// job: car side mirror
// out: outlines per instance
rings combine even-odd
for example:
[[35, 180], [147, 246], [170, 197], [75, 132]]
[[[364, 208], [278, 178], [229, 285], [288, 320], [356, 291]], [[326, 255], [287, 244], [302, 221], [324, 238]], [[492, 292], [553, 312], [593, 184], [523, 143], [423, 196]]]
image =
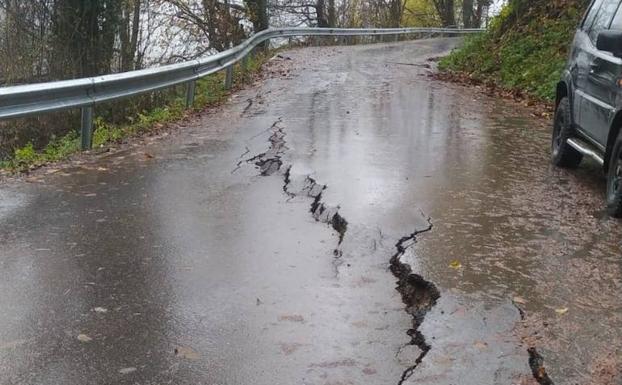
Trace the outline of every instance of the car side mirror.
[[622, 58], [622, 30], [606, 30], [608, 31], [603, 31], [598, 34], [596, 46], [598, 50], [604, 51], [612, 53], [615, 57]]

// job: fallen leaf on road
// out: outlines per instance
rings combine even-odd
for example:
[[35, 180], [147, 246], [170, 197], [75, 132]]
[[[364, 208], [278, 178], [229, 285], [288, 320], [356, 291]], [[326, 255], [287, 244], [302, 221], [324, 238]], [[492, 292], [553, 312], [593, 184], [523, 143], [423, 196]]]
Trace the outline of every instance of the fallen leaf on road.
[[527, 302], [524, 298], [517, 296], [516, 295], [513, 299], [513, 303], [514, 302], [518, 304], [526, 304]]
[[98, 313], [106, 313], [109, 311], [105, 308], [101, 307], [96, 307], [92, 310]]
[[80, 342], [87, 343], [93, 340], [92, 339], [92, 338], [85, 334], [79, 334], [77, 337], [77, 338]]
[[279, 321], [285, 321], [296, 322], [300, 323], [304, 322], [304, 317], [300, 315], [282, 315], [278, 317]]
[[567, 313], [569, 309], [567, 308], [557, 308], [559, 309], [555, 309], [555, 312], [560, 315], [563, 315]]
[[296, 343], [282, 343], [280, 344], [281, 348], [281, 351], [286, 355], [290, 355], [296, 352], [299, 348], [303, 346], [302, 344]]
[[373, 368], [364, 368], [363, 371], [364, 374], [369, 375], [373, 375], [377, 373], [377, 371]]
[[133, 372], [137, 370], [135, 367], [126, 367], [128, 368], [123, 368], [119, 370], [119, 373], [122, 374], [128, 374]]
[[480, 341], [476, 341], [474, 344], [475, 347], [481, 350], [484, 349], [486, 349], [488, 346], [488, 344], [484, 342]]
[[175, 348], [174, 352], [176, 356], [192, 360], [196, 360], [200, 358], [200, 354], [191, 348], [189, 347], [180, 346], [180, 347]]
[[460, 269], [462, 267], [461, 262], [457, 260], [453, 260], [449, 265], [450, 268], [455, 269]]

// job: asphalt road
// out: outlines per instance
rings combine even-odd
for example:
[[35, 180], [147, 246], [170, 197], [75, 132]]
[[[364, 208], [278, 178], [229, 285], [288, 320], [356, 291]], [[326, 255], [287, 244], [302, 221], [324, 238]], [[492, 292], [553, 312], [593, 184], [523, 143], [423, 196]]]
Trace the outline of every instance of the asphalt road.
[[554, 384], [620, 384], [622, 295], [619, 223], [606, 217], [602, 210], [603, 183], [597, 167], [589, 162], [574, 172], [553, 169], [548, 162], [548, 122], [521, 105], [486, 96], [481, 90], [431, 80], [433, 60], [459, 43], [451, 38], [408, 43], [298, 49], [282, 53], [267, 66], [266, 77], [217, 110], [199, 113], [167, 133], [123, 146], [106, 155], [87, 157], [0, 186], [0, 383], [7, 384], [475, 384], [534, 384], [527, 348], [536, 347]]

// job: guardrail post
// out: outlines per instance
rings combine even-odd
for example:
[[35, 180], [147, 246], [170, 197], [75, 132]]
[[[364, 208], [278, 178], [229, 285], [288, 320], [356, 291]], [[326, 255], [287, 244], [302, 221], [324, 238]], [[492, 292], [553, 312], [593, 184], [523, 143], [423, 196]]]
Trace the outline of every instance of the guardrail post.
[[195, 97], [196, 81], [197, 80], [194, 80], [187, 83], [186, 102], [186, 108], [190, 108], [193, 106]]
[[242, 68], [244, 76], [245, 81], [246, 80], [249, 78], [249, 73], [248, 75], [250, 64], [250, 58], [252, 54], [252, 52], [251, 50], [242, 60]]
[[226, 68], [225, 79], [225, 81], [224, 86], [226, 90], [230, 90], [232, 88], [233, 80], [233, 74], [234, 68], [233, 70], [233, 65], [231, 65]]
[[81, 147], [83, 151], [88, 150], [92, 148], [92, 143], [93, 121], [93, 106], [89, 106], [85, 107], [82, 107], [81, 112]]
[[249, 55], [251, 54], [247, 54], [247, 55], [243, 57], [242, 62], [242, 68], [245, 73], [248, 68], [249, 64]]

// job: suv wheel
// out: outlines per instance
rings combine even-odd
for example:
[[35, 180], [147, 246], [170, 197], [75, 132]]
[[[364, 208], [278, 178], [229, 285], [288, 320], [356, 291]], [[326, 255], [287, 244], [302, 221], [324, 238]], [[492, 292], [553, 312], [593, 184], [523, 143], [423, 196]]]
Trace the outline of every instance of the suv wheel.
[[568, 144], [567, 139], [573, 136], [573, 132], [569, 99], [565, 96], [560, 102], [557, 108], [554, 119], [552, 146], [552, 160], [553, 164], [559, 167], [572, 168], [576, 168], [581, 162], [583, 155]]
[[609, 161], [609, 165], [607, 179], [607, 205], [609, 213], [614, 217], [618, 218], [622, 217], [622, 132], [620, 132], [614, 144]]

